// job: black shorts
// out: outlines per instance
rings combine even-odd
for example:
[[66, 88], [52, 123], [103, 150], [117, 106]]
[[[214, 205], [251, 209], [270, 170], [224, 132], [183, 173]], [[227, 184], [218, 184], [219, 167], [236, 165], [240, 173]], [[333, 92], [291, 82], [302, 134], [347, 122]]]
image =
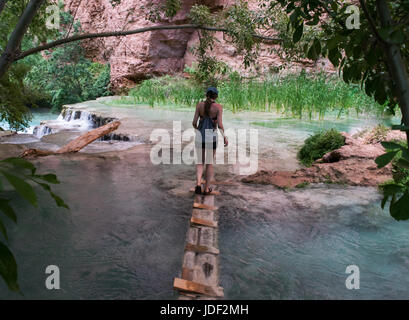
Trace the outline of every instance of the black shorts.
[[[217, 149], [217, 141], [213, 141], [213, 147], [212, 145], [214, 151], [215, 150]], [[202, 144], [202, 149], [206, 149], [206, 144], [204, 141]]]
[[202, 143], [199, 142], [198, 144], [196, 141], [195, 147], [199, 149], [201, 148], [202, 149], [211, 149], [216, 150], [217, 148], [217, 141], [213, 141], [213, 144], [211, 143], [202, 142]]

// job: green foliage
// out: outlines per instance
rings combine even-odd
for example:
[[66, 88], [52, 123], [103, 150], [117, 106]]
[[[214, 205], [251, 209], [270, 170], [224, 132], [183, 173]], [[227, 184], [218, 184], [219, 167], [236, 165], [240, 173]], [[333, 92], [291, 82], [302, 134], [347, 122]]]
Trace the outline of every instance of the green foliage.
[[[388, 65], [382, 43], [372, 29], [361, 8], [360, 9], [360, 25], [358, 29], [349, 29], [344, 25], [349, 15], [346, 10], [350, 3], [338, 0], [322, 1], [309, 0], [299, 1], [276, 0], [272, 1], [267, 0], [263, 2], [272, 10], [280, 6], [289, 16], [294, 42], [299, 39], [299, 33], [303, 33], [301, 26], [311, 26], [322, 31], [321, 36], [313, 38], [303, 47], [308, 58], [315, 59], [322, 55], [328, 57], [332, 64], [339, 69], [344, 81], [348, 83], [356, 83], [361, 85], [369, 96], [373, 96], [378, 103], [382, 105], [387, 104], [392, 114], [397, 104], [396, 89], [388, 71]], [[393, 21], [400, 21], [387, 28], [380, 28], [379, 32], [383, 40], [398, 44], [405, 61], [409, 59], [409, 28], [407, 12], [408, 6], [406, 1], [399, 1], [390, 6]], [[369, 13], [378, 27], [379, 23], [376, 5], [376, 1], [365, 1]], [[328, 19], [322, 19], [323, 15], [327, 15]]]
[[328, 130], [317, 133], [305, 140], [304, 145], [300, 150], [297, 155], [298, 159], [306, 166], [310, 166], [316, 160], [320, 159], [326, 153], [337, 149], [341, 147], [345, 144], [345, 139], [338, 131], [334, 129]]
[[[0, 211], [3, 215], [0, 214], [0, 231], [5, 241], [0, 240], [0, 275], [6, 283], [9, 289], [13, 291], [20, 291], [18, 281], [17, 264], [13, 254], [7, 246], [8, 240], [7, 228], [3, 222], [3, 217], [6, 217], [17, 224], [17, 216], [14, 210], [10, 204], [10, 200], [5, 195], [7, 190], [13, 189], [24, 199], [29, 202], [32, 206], [37, 207], [38, 203], [37, 196], [31, 184], [36, 184], [49, 193], [59, 207], [69, 208], [61, 198], [53, 192], [49, 184], [59, 184], [57, 177], [53, 174], [45, 174], [41, 175], [36, 173], [36, 167], [28, 161], [20, 158], [8, 158], [0, 161]], [[9, 184], [9, 188], [5, 189], [5, 184]]]
[[[163, 0], [165, 1], [152, 2], [154, 1], [149, 2], [145, 5], [140, 8], [145, 9], [147, 15], [147, 19], [152, 22], [159, 22], [165, 19], [174, 17], [180, 9], [182, 5], [182, 0]], [[111, 0], [111, 4], [112, 3], [116, 2], [116, 6], [121, 0]]]
[[51, 103], [54, 111], [60, 111], [62, 105], [94, 99], [101, 96], [105, 96], [110, 94], [108, 87], [110, 80], [110, 69], [109, 65], [104, 66], [98, 63], [93, 63], [85, 58], [83, 48], [77, 43], [70, 43], [63, 47], [56, 48], [47, 59], [44, 59], [32, 68], [25, 80], [25, 82], [40, 91], [48, 93], [52, 98]]
[[[31, 118], [31, 114], [28, 106], [35, 106], [42, 105], [49, 97], [45, 94], [31, 88], [24, 83], [24, 79], [31, 67], [38, 60], [38, 56], [33, 56], [21, 61], [14, 63], [6, 73], [0, 80], [0, 122], [7, 122], [10, 129], [18, 131], [27, 126]], [[58, 31], [45, 28], [46, 14], [46, 6], [52, 4], [52, 1], [45, 1], [30, 25], [29, 32], [24, 36], [21, 48], [23, 50], [48, 39], [58, 35]], [[6, 5], [1, 14], [0, 23], [0, 53], [5, 47], [9, 37], [29, 0], [23, 0], [21, 1], [7, 1]]]
[[130, 91], [130, 95], [134, 97], [135, 101], [147, 103], [153, 108], [156, 104], [170, 104], [168, 103], [191, 106], [194, 105], [203, 97], [204, 88], [199, 87], [187, 80], [180, 78], [173, 78], [169, 76], [163, 76], [165, 77], [155, 78], [143, 81], [140, 85]]
[[[383, 106], [378, 105], [373, 99], [367, 96], [360, 90], [359, 86], [346, 84], [335, 77], [327, 78], [323, 73], [315, 76], [309, 76], [305, 73], [287, 75], [280, 78], [274, 78], [262, 80], [245, 80], [236, 72], [232, 72], [218, 78], [217, 82], [220, 94], [218, 101], [226, 108], [234, 112], [246, 110], [255, 111], [275, 111], [290, 116], [300, 118], [306, 117], [310, 119], [317, 116], [322, 120], [327, 112], [336, 112], [339, 117], [344, 114], [348, 114], [352, 110], [357, 114], [365, 112], [375, 112], [381, 115], [384, 110]], [[144, 81], [129, 93], [136, 98], [138, 102], [145, 102], [151, 106], [163, 104], [182, 104], [188, 106], [194, 106], [196, 102], [203, 98], [206, 83], [201, 82], [193, 75], [193, 81], [180, 78], [172, 78], [168, 76]], [[191, 74], [199, 71], [193, 70]]]
[[397, 220], [409, 220], [409, 150], [405, 141], [399, 141], [395, 142], [381, 142], [386, 151], [386, 153], [378, 157], [375, 161], [380, 169], [392, 162], [393, 181], [382, 185], [380, 188], [383, 192], [384, 197], [382, 201], [382, 208], [384, 208], [387, 202], [390, 200], [389, 205], [389, 209], [391, 216]]
[[[105, 96], [110, 94], [108, 87], [110, 82], [110, 67], [96, 62], [92, 62], [85, 58], [84, 50], [77, 41], [60, 47], [55, 48], [52, 52], [46, 52], [47, 58], [39, 58], [28, 73], [24, 80], [25, 85], [46, 96], [50, 97], [53, 110], [57, 112], [61, 110], [62, 105], [94, 99], [101, 96]], [[73, 18], [68, 12], [61, 11], [61, 24], [67, 26], [72, 24], [73, 34], [78, 33], [81, 27], [79, 23], [73, 21]], [[60, 32], [60, 37], [64, 37], [64, 32]]]

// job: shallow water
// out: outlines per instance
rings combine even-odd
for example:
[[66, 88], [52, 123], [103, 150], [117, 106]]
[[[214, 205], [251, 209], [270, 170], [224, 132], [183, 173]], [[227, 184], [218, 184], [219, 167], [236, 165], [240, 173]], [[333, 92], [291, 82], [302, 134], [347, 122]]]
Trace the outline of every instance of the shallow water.
[[[20, 284], [26, 298], [48, 299], [173, 299], [177, 297], [172, 288], [173, 278], [180, 275], [185, 237], [191, 212], [192, 195], [187, 191], [193, 184], [195, 167], [186, 165], [152, 165], [149, 158], [150, 145], [128, 145], [132, 149], [102, 154], [86, 154], [111, 150], [98, 147], [105, 142], [93, 144], [80, 154], [38, 159], [36, 163], [43, 172], [55, 172], [63, 183], [54, 189], [71, 206], [71, 210], [58, 209], [46, 195], [42, 194], [40, 209], [33, 209], [24, 202], [14, 198], [13, 203], [20, 219], [17, 227], [10, 225], [10, 244], [19, 265]], [[280, 190], [270, 186], [247, 185], [239, 183], [232, 186], [220, 186], [222, 195], [215, 200], [220, 208], [219, 237], [221, 272], [221, 282], [227, 299], [314, 299], [409, 298], [409, 280], [405, 275], [409, 268], [409, 235], [407, 222], [396, 222], [380, 206], [381, 197], [375, 188], [351, 187], [336, 185], [315, 185], [291, 191]], [[305, 138], [322, 127], [335, 127], [350, 133], [377, 123], [376, 119], [346, 119], [338, 121], [303, 121], [274, 118], [270, 115], [259, 113], [231, 114], [225, 112], [225, 127], [259, 129], [259, 168], [278, 170], [292, 170], [299, 167], [295, 154]], [[170, 128], [173, 120], [182, 120], [182, 128], [190, 127], [192, 111], [188, 112], [159, 109], [121, 107], [120, 112], [135, 119], [135, 132], [147, 134], [157, 127]], [[52, 264], [59, 266], [61, 271], [61, 291], [45, 290], [45, 267]], [[361, 270], [361, 290], [347, 290], [345, 286], [345, 267], [354, 264]], [[69, 135], [49, 135], [32, 145], [54, 148], [63, 144]], [[216, 180], [235, 179], [234, 170], [225, 165], [216, 167]], [[4, 284], [0, 282], [0, 298], [22, 298], [6, 290]], [[106, 106], [112, 113], [119, 109]], [[264, 122], [263, 126], [253, 122]]]
[[[278, 190], [270, 186], [243, 186], [229, 190], [227, 195], [223, 195], [223, 204], [220, 210], [220, 222], [219, 245], [221, 253], [221, 281], [227, 299], [409, 299], [409, 278], [405, 276], [409, 270], [409, 222], [398, 222], [391, 218], [386, 210], [382, 211], [379, 204], [381, 199], [375, 188], [317, 185], [304, 190], [288, 191]], [[350, 265], [357, 265], [360, 270], [360, 290], [348, 290], [345, 285], [347, 276], [345, 268]]]
[[[20, 285], [26, 299], [169, 299], [175, 298], [172, 286], [173, 279], [179, 271], [183, 252], [187, 223], [191, 205], [190, 200], [170, 195], [161, 183], [160, 169], [153, 169], [142, 152], [133, 154], [127, 159], [88, 157], [84, 155], [75, 155], [67, 157], [47, 157], [38, 162], [39, 169], [55, 172], [63, 183], [54, 189], [71, 206], [70, 210], [58, 208], [46, 194], [41, 193], [40, 209], [35, 210], [24, 202], [15, 200], [13, 204], [18, 213], [19, 221], [17, 228], [11, 225], [10, 239], [11, 248], [18, 260]], [[45, 270], [48, 265], [58, 265], [61, 273], [61, 290], [47, 290], [44, 284], [46, 277]], [[22, 297], [6, 290], [4, 285], [0, 282], [0, 297], [6, 299]]]

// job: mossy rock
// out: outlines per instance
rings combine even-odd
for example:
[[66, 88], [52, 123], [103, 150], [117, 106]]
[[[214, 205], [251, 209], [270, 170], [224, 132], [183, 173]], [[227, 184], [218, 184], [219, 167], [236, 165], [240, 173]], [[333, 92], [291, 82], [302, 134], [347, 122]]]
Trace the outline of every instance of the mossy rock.
[[329, 129], [331, 130], [321, 131], [317, 133], [305, 140], [304, 145], [300, 150], [297, 155], [300, 162], [306, 166], [310, 166], [316, 160], [320, 159], [324, 155], [329, 152], [337, 149], [345, 145], [345, 137], [338, 131], [334, 129]]

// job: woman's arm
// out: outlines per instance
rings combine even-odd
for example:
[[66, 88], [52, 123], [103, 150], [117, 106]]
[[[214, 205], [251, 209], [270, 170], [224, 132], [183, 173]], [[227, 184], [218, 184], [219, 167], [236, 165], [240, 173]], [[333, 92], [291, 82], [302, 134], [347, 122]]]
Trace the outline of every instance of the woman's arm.
[[226, 146], [228, 145], [228, 141], [227, 138], [224, 133], [224, 129], [222, 116], [223, 112], [223, 108], [220, 104], [220, 107], [218, 113], [217, 119], [218, 123], [218, 127], [224, 139], [224, 145]]
[[199, 102], [196, 106], [196, 108], [192, 124], [195, 129], [197, 129], [197, 124], [199, 117], [199, 104], [200, 104]]

